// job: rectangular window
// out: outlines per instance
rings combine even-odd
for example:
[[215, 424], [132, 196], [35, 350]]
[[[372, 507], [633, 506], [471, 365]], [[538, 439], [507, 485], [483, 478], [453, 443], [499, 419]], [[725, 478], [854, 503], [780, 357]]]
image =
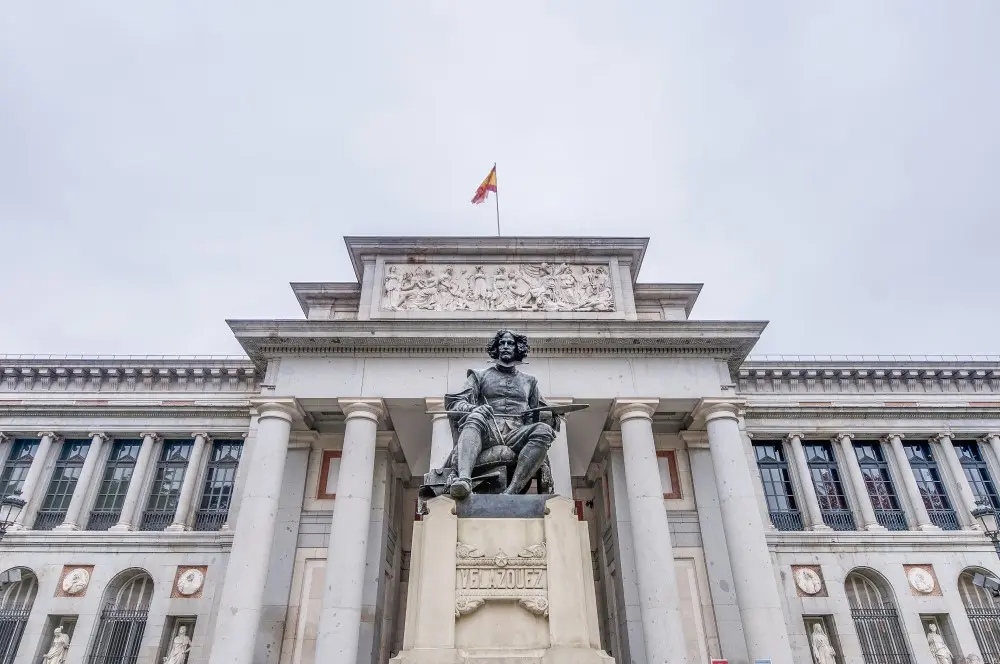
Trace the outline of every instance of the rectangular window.
[[1000, 505], [993, 481], [978, 443], [974, 442], [955, 442], [954, 446], [969, 484], [977, 501], [984, 501], [996, 509], [1000, 509]]
[[62, 444], [59, 457], [54, 469], [44, 500], [35, 520], [34, 530], [50, 530], [61, 524], [64, 519], [77, 484], [78, 480], [91, 445], [90, 439], [67, 439]]
[[22, 491], [25, 478], [37, 452], [40, 443], [39, 439], [24, 439], [18, 438], [13, 441], [10, 453], [0, 476], [0, 498], [12, 495], [19, 495]]
[[800, 513], [795, 500], [786, 459], [780, 442], [761, 442], [753, 445], [755, 455], [771, 520], [776, 529], [784, 531], [795, 531], [803, 529]]
[[920, 493], [932, 523], [944, 530], [960, 530], [960, 525], [954, 510], [951, 505], [940, 476], [936, 462], [933, 457], [928, 443], [907, 443], [903, 446]]
[[88, 522], [87, 530], [106, 530], [117, 524], [142, 444], [142, 439], [115, 440], [107, 461], [104, 474], [96, 500]]
[[901, 508], [894, 489], [888, 465], [884, 457], [880, 442], [855, 442], [854, 449], [862, 474], [878, 523], [889, 530], [908, 530], [904, 511]]
[[171, 524], [175, 515], [181, 488], [193, 445], [193, 440], [164, 440], [162, 447], [160, 458], [157, 464], [154, 479], [149, 497], [139, 528], [141, 530], [162, 530]]
[[211, 455], [206, 472], [201, 501], [195, 519], [194, 530], [209, 531], [219, 530], [225, 524], [232, 501], [236, 475], [243, 448], [243, 440], [214, 440]]
[[831, 444], [824, 442], [803, 442], [803, 447], [824, 522], [831, 529], [843, 531], [856, 530], [854, 519], [844, 492], [835, 456]]

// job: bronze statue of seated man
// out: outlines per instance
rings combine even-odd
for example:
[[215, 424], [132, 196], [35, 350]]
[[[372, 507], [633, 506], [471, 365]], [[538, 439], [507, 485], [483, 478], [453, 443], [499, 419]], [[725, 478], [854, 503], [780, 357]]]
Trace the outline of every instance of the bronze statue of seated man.
[[[487, 348], [494, 365], [482, 370], [468, 370], [465, 387], [458, 393], [445, 395], [445, 404], [456, 440], [455, 446], [443, 469], [432, 470], [425, 480], [425, 489], [434, 486], [433, 495], [446, 492], [456, 499], [463, 499], [475, 490], [499, 490], [508, 495], [527, 492], [532, 479], [538, 479], [538, 493], [552, 493], [551, 473], [548, 469], [547, 453], [560, 425], [560, 418], [548, 410], [540, 395], [535, 377], [517, 369], [529, 350], [527, 337], [504, 329], [497, 332]], [[507, 472], [512, 465], [513, 471], [508, 481]]]

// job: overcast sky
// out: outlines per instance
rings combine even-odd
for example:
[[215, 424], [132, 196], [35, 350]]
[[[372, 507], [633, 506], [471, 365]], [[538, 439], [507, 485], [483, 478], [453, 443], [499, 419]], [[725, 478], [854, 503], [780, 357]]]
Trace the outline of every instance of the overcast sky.
[[641, 281], [704, 282], [694, 318], [770, 320], [758, 353], [1000, 353], [1000, 2], [877, 1], [824, 2], [397, 1], [281, 3], [199, 2], [6, 3], [0, 24], [0, 353], [240, 353], [225, 318], [301, 318], [288, 282], [353, 280], [343, 234], [493, 234], [494, 208], [468, 202], [493, 162], [497, 161], [503, 234], [650, 236]]

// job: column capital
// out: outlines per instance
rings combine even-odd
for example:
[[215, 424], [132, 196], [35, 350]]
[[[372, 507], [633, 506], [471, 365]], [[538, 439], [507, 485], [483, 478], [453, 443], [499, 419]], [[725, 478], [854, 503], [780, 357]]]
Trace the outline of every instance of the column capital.
[[744, 402], [738, 400], [711, 398], [705, 398], [700, 401], [692, 412], [692, 417], [695, 422], [702, 423], [702, 427], [710, 421], [718, 419], [730, 419], [738, 422]]
[[994, 440], [1000, 441], [1000, 432], [989, 432], [977, 439], [977, 442], [984, 443], [988, 443]]
[[161, 435], [155, 432], [141, 432], [139, 435], [144, 439], [149, 438], [153, 443], [157, 442], [162, 439]]
[[900, 441], [905, 440], [905, 435], [900, 433], [889, 433], [882, 436], [880, 440], [885, 443], [892, 444], [896, 438]]
[[842, 443], [847, 442], [851, 442], [854, 437], [853, 433], [842, 432], [835, 435], [831, 440], [831, 442]]
[[48, 437], [54, 442], [62, 438], [61, 434], [51, 431], [42, 431], [37, 434], [40, 438], [43, 437]]
[[384, 414], [385, 410], [382, 400], [378, 398], [341, 398], [338, 402], [347, 420], [358, 417], [366, 418], [378, 422]]
[[688, 448], [697, 449], [709, 449], [709, 442], [707, 432], [701, 431], [684, 430], [679, 433], [682, 440], [686, 443]]
[[212, 437], [209, 433], [202, 431], [197, 432], [193, 432], [191, 435], [192, 438], [202, 437], [205, 441], [207, 443], [212, 441]]
[[955, 434], [950, 433], [942, 432], [944, 433], [935, 434], [929, 438], [929, 442], [934, 443], [942, 443], [946, 439], [950, 443]]
[[257, 411], [258, 419], [274, 418], [283, 419], [293, 424], [298, 420], [303, 419], [303, 413], [297, 403], [294, 399], [283, 399], [279, 400], [263, 399], [252, 399], [251, 406]]
[[440, 411], [444, 410], [444, 397], [425, 397], [425, 408], [428, 414], [430, 414], [433, 422], [442, 419], [449, 417], [444, 413]]
[[88, 433], [92, 440], [99, 439], [103, 442], [110, 440], [112, 436], [106, 433], [102, 432], [92, 432]]
[[800, 442], [804, 438], [804, 434], [801, 432], [791, 432], [785, 435], [783, 441], [791, 443], [795, 441], [793, 440], [797, 440]]
[[2, 444], [8, 441], [13, 439], [13, 436], [9, 434], [2, 432], [0, 432], [0, 444]]
[[659, 399], [617, 399], [614, 404], [612, 409], [613, 417], [623, 422], [635, 418], [643, 418], [651, 420], [654, 413], [659, 403]]

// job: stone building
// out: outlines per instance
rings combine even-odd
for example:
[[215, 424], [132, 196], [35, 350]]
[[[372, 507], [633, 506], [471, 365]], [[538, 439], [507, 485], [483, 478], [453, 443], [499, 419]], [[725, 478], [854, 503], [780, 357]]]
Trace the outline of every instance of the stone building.
[[723, 658], [735, 663], [808, 664], [814, 657], [809, 638], [818, 624], [835, 652], [816, 664], [946, 664], [925, 636], [933, 625], [956, 661], [1000, 663], [1000, 613], [972, 576], [1000, 569], [992, 546], [969, 514], [978, 499], [1000, 508], [1000, 357], [748, 357], [766, 323], [691, 319], [701, 284], [646, 284], [638, 279], [647, 240], [630, 238], [347, 238], [357, 282], [291, 284], [305, 316], [298, 320], [230, 320], [246, 358], [0, 356], [0, 494], [21, 493], [28, 504], [0, 542], [0, 664], [35, 664], [49, 648], [56, 626], [71, 636], [66, 664], [163, 661], [182, 627], [191, 640], [188, 664], [382, 664], [400, 648], [417, 490], [423, 472], [440, 465], [453, 443], [441, 396], [462, 386], [467, 368], [486, 366], [485, 344], [499, 326], [527, 333], [532, 345], [527, 365], [549, 401], [590, 404], [569, 417], [549, 453], [556, 491], [575, 499], [579, 518], [589, 524], [602, 645], [618, 662], [692, 664]]

